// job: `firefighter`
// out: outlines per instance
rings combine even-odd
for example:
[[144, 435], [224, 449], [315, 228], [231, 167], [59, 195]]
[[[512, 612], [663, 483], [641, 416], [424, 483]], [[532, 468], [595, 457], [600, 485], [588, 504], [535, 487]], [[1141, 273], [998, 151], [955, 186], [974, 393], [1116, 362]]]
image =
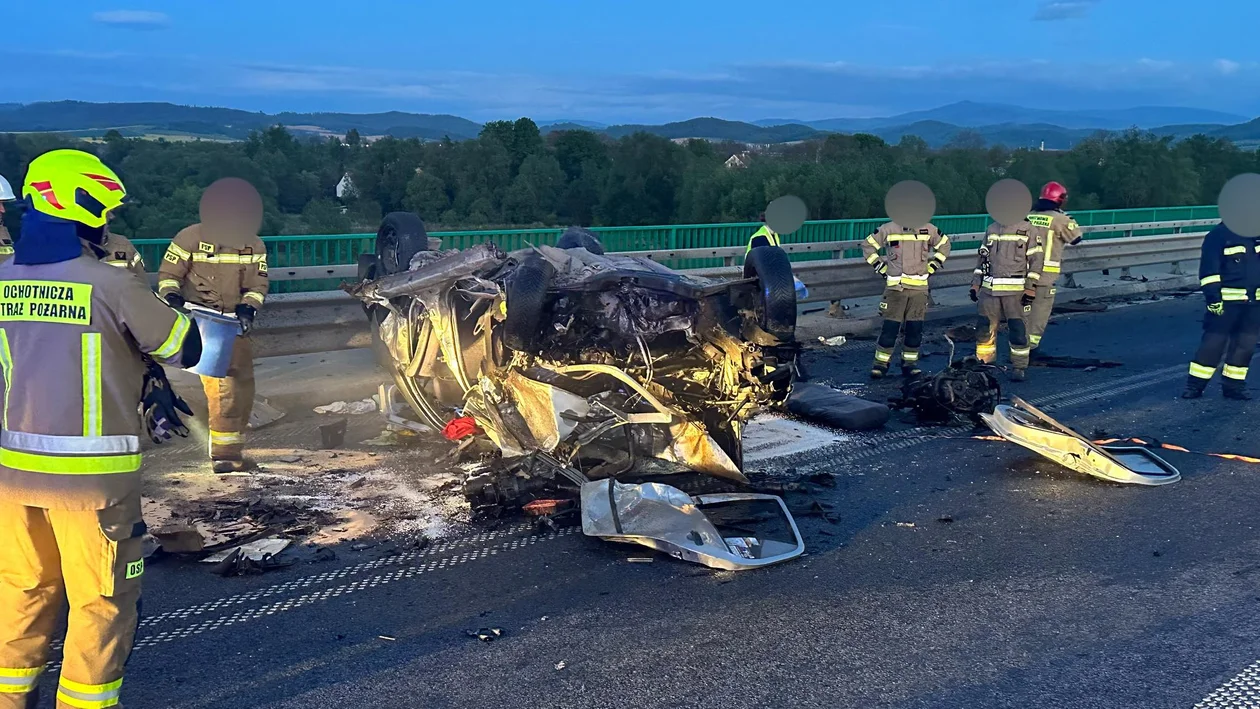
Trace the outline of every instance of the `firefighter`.
[[758, 217], [762, 225], [750, 238], [746, 250], [746, 254], [756, 247], [761, 246], [780, 246], [781, 244], [779, 235], [766, 223], [766, 218], [764, 212]]
[[1203, 322], [1204, 333], [1199, 348], [1189, 368], [1189, 374], [1183, 398], [1192, 399], [1201, 397], [1223, 356], [1222, 387], [1225, 399], [1250, 400], [1244, 386], [1248, 369], [1260, 332], [1260, 239], [1238, 236], [1222, 223], [1213, 228], [1202, 243], [1199, 276], [1207, 307]]
[[58, 149], [33, 160], [21, 188], [25, 206], [22, 234], [12, 259], [0, 265], [0, 358], [3, 422], [0, 438], [0, 708], [36, 707], [39, 681], [66, 600], [69, 606], [56, 704], [60, 707], [111, 707], [118, 704], [124, 669], [138, 623], [144, 525], [140, 504], [141, 428], [157, 441], [186, 433], [164, 374], [145, 371], [144, 355], [189, 367], [200, 357], [201, 340], [188, 317], [172, 310], [132, 275], [83, 254], [80, 236], [99, 236], [108, 210], [118, 207], [126, 191], [117, 175], [90, 154]]
[[1042, 277], [1036, 288], [1035, 298], [1026, 319], [1030, 348], [1034, 350], [1040, 345], [1052, 311], [1057, 290], [1056, 283], [1061, 271], [1062, 252], [1066, 246], [1078, 244], [1084, 235], [1077, 223], [1062, 210], [1068, 198], [1067, 189], [1061, 184], [1053, 181], [1044, 184], [1039, 197], [1027, 219], [1034, 226], [1034, 232], [1044, 253]]
[[886, 287], [879, 307], [883, 321], [871, 373], [873, 379], [883, 378], [890, 367], [899, 335], [904, 327], [904, 340], [901, 360], [903, 375], [912, 376], [919, 373], [919, 352], [929, 301], [928, 283], [931, 275], [944, 264], [950, 252], [949, 238], [930, 223], [917, 229], [908, 229], [890, 221], [877, 229], [861, 244], [864, 257], [877, 274], [885, 277]]
[[0, 175], [0, 263], [7, 259], [13, 254], [13, 243], [9, 233], [3, 222], [6, 209], [5, 204], [16, 201], [16, 196], [11, 185], [7, 179]]
[[201, 222], [183, 229], [168, 247], [159, 270], [158, 294], [174, 307], [181, 307], [187, 302], [234, 316], [240, 320], [242, 333], [236, 340], [228, 373], [225, 378], [201, 377], [209, 408], [210, 456], [214, 472], [225, 473], [244, 469], [243, 436], [253, 406], [255, 385], [251, 343], [248, 334], [269, 290], [265, 248], [257, 234], [262, 218], [262, 203], [257, 191], [245, 181], [237, 178], [225, 178], [207, 187], [200, 204]]
[[996, 359], [998, 327], [1004, 318], [1007, 322], [1013, 381], [1025, 380], [1030, 354], [1026, 320], [1035, 302], [1043, 268], [1043, 250], [1036, 240], [1032, 225], [1026, 219], [1010, 225], [994, 223], [989, 226], [980, 249], [969, 297], [978, 304], [979, 318], [976, 354], [981, 361], [991, 364]]

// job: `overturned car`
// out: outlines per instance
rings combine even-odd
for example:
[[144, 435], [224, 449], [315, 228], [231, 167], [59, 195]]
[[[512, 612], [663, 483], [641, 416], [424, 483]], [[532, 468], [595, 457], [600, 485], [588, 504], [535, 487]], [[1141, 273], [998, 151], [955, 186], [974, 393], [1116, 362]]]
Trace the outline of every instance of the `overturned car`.
[[787, 254], [777, 247], [758, 247], [748, 255], [742, 278], [724, 281], [697, 278], [641, 257], [605, 253], [596, 234], [578, 227], [567, 230], [555, 246], [537, 246], [507, 253], [488, 242], [460, 251], [436, 249], [416, 214], [388, 214], [377, 235], [377, 252], [360, 258], [360, 281], [345, 288], [367, 308], [380, 363], [392, 373], [397, 389], [418, 421], [440, 429], [455, 417], [471, 417], [501, 453], [491, 471], [470, 478], [466, 492], [475, 505], [519, 506], [563, 492], [576, 500], [579, 486], [592, 480], [691, 471], [743, 482], [741, 428], [756, 412], [783, 407], [794, 381], [799, 347], [794, 337], [797, 309], [793, 276]]

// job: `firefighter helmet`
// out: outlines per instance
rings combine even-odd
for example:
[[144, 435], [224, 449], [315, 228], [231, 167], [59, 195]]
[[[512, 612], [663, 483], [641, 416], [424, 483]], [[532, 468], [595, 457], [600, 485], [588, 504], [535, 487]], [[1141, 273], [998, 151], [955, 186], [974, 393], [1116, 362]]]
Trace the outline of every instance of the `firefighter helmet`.
[[36, 158], [30, 163], [22, 189], [23, 198], [28, 199], [34, 209], [49, 216], [80, 223], [92, 228], [103, 228], [108, 220], [108, 213], [122, 204], [126, 196], [126, 191], [119, 177], [92, 154], [77, 150], [64, 149], [51, 151]]
[[1068, 195], [1067, 187], [1058, 182], [1052, 181], [1045, 184], [1040, 193], [1040, 198], [1054, 202], [1061, 206], [1067, 201]]

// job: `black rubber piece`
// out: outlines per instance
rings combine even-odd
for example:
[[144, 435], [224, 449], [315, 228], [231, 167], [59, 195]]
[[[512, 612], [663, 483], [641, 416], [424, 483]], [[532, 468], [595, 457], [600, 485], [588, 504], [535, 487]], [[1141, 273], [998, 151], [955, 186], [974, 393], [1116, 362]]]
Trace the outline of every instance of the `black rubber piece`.
[[554, 269], [552, 265], [535, 254], [531, 254], [520, 265], [506, 286], [506, 300], [507, 312], [503, 327], [503, 342], [509, 349], [525, 352], [532, 352], [538, 344], [540, 324], [546, 302], [547, 290], [554, 277]]
[[605, 254], [604, 246], [598, 235], [588, 229], [581, 227], [572, 226], [566, 229], [558, 239], [556, 246], [562, 249], [582, 248], [594, 254], [601, 255]]
[[744, 263], [744, 278], [756, 277], [760, 282], [761, 290], [760, 325], [763, 330], [782, 339], [790, 339], [794, 337], [797, 315], [796, 292], [791, 264], [787, 254], [781, 248], [772, 246], [760, 246], [749, 251]]
[[376, 253], [379, 258], [378, 276], [390, 275], [408, 270], [411, 259], [418, 252], [428, 250], [428, 239], [426, 227], [418, 215], [408, 212], [394, 212], [385, 216], [378, 231], [376, 241]]
[[358, 255], [357, 266], [357, 275], [360, 282], [375, 280], [378, 274], [380, 261], [376, 253], [363, 253]]
[[890, 409], [886, 405], [858, 398], [819, 384], [807, 383], [794, 386], [787, 404], [789, 413], [846, 430], [863, 431], [881, 427], [890, 419]]

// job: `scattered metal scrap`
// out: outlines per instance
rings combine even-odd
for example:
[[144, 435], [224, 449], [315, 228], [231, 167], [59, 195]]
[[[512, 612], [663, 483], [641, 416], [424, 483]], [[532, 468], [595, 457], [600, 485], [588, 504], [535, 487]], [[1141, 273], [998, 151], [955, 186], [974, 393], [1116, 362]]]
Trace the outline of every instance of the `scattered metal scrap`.
[[959, 418], [965, 418], [979, 423], [979, 417], [992, 412], [1001, 399], [1001, 388], [996, 376], [996, 367], [982, 363], [974, 357], [970, 356], [956, 362], [952, 362], [948, 368], [934, 374], [907, 379], [903, 385], [901, 397], [890, 402], [891, 408], [912, 410], [921, 424], [947, 424]]
[[1099, 445], [1089, 440], [1017, 397], [1013, 397], [1011, 405], [999, 405], [992, 414], [979, 414], [993, 431], [1004, 438], [1036, 452], [1072, 470], [1112, 482], [1151, 486], [1171, 484], [1181, 479], [1179, 471], [1148, 448], [1138, 445], [1113, 444]]

